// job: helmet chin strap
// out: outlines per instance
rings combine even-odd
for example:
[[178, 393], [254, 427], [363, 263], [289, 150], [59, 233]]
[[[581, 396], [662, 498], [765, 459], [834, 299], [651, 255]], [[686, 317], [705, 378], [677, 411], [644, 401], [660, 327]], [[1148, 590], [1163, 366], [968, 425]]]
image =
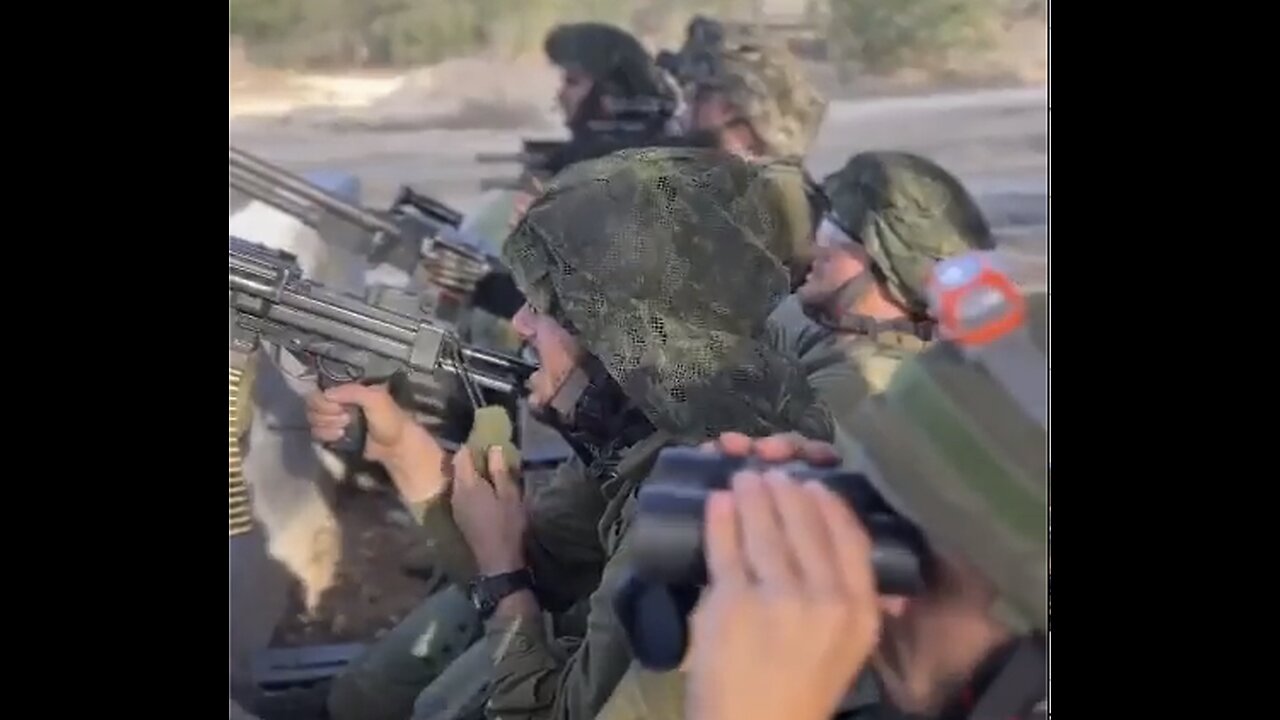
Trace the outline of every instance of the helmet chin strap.
[[601, 362], [589, 354], [568, 375], [545, 406], [530, 409], [534, 418], [558, 431], [579, 457], [588, 464], [596, 460], [604, 450], [620, 442], [627, 444], [652, 431], [653, 426], [638, 408], [634, 406]]
[[578, 403], [586, 389], [591, 385], [590, 378], [578, 363], [560, 384], [551, 398], [546, 404], [545, 409], [556, 413], [559, 417], [558, 421], [566, 425], [571, 425], [574, 420]]

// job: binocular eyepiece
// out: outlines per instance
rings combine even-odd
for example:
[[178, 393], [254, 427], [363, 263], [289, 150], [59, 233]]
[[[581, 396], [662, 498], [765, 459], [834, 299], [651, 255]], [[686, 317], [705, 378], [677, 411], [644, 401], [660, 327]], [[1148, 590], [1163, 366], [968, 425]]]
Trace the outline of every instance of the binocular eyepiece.
[[883, 500], [865, 475], [798, 462], [771, 465], [754, 458], [732, 457], [685, 447], [663, 449], [637, 497], [638, 511], [631, 530], [632, 573], [614, 599], [614, 605], [638, 661], [652, 670], [667, 670], [676, 667], [684, 656], [688, 638], [688, 616], [708, 579], [704, 551], [704, 511], [709, 493], [728, 488], [732, 475], [741, 470], [782, 470], [798, 481], [817, 480], [847, 502], [873, 539], [872, 563], [879, 593], [886, 595], [914, 595], [924, 587], [928, 553], [921, 531], [897, 513]]

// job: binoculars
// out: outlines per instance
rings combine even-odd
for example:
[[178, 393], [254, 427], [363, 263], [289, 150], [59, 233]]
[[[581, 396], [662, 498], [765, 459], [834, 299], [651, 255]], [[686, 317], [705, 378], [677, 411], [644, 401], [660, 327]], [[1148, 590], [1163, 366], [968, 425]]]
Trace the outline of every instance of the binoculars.
[[741, 470], [782, 470], [798, 481], [817, 480], [849, 504], [873, 540], [872, 563], [880, 595], [914, 595], [921, 590], [926, 582], [928, 551], [921, 531], [887, 504], [864, 474], [800, 463], [768, 464], [754, 458], [732, 457], [685, 447], [663, 449], [637, 497], [638, 512], [631, 530], [632, 570], [613, 601], [637, 661], [651, 670], [669, 670], [679, 665], [688, 643], [688, 618], [707, 579], [703, 534], [705, 505], [710, 492], [727, 488], [734, 473]]

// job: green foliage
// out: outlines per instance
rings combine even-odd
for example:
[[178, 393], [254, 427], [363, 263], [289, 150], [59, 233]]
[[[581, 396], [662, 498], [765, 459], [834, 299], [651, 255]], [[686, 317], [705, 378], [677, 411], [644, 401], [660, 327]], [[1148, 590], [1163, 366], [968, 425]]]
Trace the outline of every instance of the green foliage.
[[1009, 0], [830, 0], [831, 23], [829, 32], [832, 54], [836, 59], [872, 72], [887, 72], [905, 67], [934, 68], [944, 64], [951, 52], [983, 47], [1010, 4]]
[[631, 29], [639, 19], [647, 28], [681, 27], [696, 12], [722, 13], [752, 4], [750, 0], [230, 0], [230, 35], [241, 38], [254, 62], [291, 67], [376, 67], [417, 65], [437, 62], [447, 58], [487, 51], [510, 57], [539, 51], [547, 31], [557, 23], [590, 20], [608, 22]]

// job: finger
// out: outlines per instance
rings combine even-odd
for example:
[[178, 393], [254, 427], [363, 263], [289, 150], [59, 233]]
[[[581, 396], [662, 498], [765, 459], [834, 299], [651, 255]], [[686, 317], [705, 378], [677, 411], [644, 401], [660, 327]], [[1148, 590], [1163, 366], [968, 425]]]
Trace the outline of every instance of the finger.
[[479, 485], [482, 481], [472, 459], [470, 449], [463, 447], [454, 453], [452, 461], [455, 488], [459, 490], [467, 490], [472, 489]]
[[748, 575], [743, 556], [739, 522], [733, 495], [726, 491], [716, 491], [709, 494], [705, 510], [704, 528], [706, 561], [709, 581], [716, 585], [736, 584], [740, 585], [748, 583]]
[[800, 457], [804, 442], [804, 438], [794, 433], [785, 433], [759, 439], [754, 443], [753, 450], [757, 457], [764, 461], [773, 463], [789, 461]]
[[345, 428], [321, 427], [317, 427], [313, 426], [310, 433], [312, 438], [317, 441], [327, 443], [336, 442], [343, 437]]
[[832, 444], [806, 438], [802, 438], [801, 456], [810, 464], [824, 466], [837, 465], [840, 461], [840, 457]]
[[319, 416], [308, 413], [308, 423], [312, 430], [323, 430], [328, 431], [333, 430], [341, 432], [350, 424], [350, 418], [346, 413], [338, 415], [329, 415]]
[[328, 398], [324, 392], [320, 391], [315, 391], [308, 394], [306, 400], [306, 407], [308, 414], [313, 414], [321, 416], [344, 415], [345, 413], [341, 404], [333, 401]]
[[874, 600], [876, 593], [874, 573], [872, 565], [872, 541], [865, 529], [845, 502], [826, 487], [815, 481], [805, 482], [804, 488], [816, 499], [817, 508], [829, 535], [843, 591], [850, 599], [865, 599], [869, 602]]
[[488, 449], [488, 465], [489, 475], [496, 495], [501, 498], [518, 501], [522, 497], [519, 488], [513, 480], [510, 469], [507, 465], [506, 458], [501, 446], [494, 445]]
[[841, 581], [832, 545], [823, 515], [818, 511], [818, 500], [797, 481], [784, 473], [775, 470], [766, 473], [764, 479], [778, 513], [783, 536], [799, 578], [805, 587], [821, 593], [829, 593], [840, 589]]
[[745, 434], [734, 432], [725, 432], [720, 435], [717, 441], [720, 451], [728, 455], [740, 457], [745, 457], [751, 453], [753, 443], [751, 438]]
[[357, 383], [351, 383], [328, 388], [324, 393], [328, 400], [341, 405], [352, 404], [360, 406], [369, 415], [382, 415], [389, 411], [398, 411], [399, 407], [395, 403], [385, 386], [381, 385], [368, 386]]
[[732, 479], [732, 488], [741, 524], [742, 543], [747, 566], [751, 575], [761, 584], [784, 588], [794, 585], [798, 579], [790, 560], [773, 502], [761, 476], [753, 472], [738, 472]]

